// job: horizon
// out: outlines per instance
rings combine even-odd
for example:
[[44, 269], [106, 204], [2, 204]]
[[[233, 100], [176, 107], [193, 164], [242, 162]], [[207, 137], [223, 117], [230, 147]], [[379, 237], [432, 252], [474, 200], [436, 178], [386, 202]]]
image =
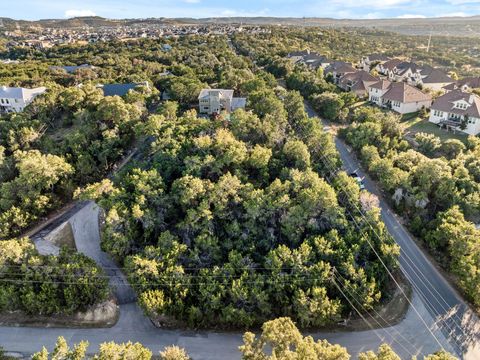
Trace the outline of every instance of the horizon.
[[322, 18], [340, 20], [406, 19], [425, 19], [451, 17], [471, 17], [480, 15], [480, 0], [422, 0], [418, 1], [406, 0], [330, 0], [320, 1], [316, 0], [300, 4], [293, 0], [267, 0], [257, 1], [247, 0], [239, 4], [235, 3], [226, 5], [218, 0], [162, 0], [155, 2], [144, 0], [131, 4], [123, 0], [87, 0], [83, 1], [81, 6], [76, 2], [70, 0], [61, 2], [54, 0], [45, 0], [41, 2], [34, 0], [21, 0], [17, 6], [4, 9], [2, 17], [11, 18], [16, 20], [35, 21], [51, 19], [66, 19], [80, 17], [97, 16], [109, 19], [185, 18], [201, 19], [208, 18], [255, 17], [288, 18]]
[[61, 20], [86, 19], [91, 18], [99, 18], [107, 20], [148, 20], [171, 19], [180, 19], [178, 20], [189, 19], [199, 20], [208, 19], [233, 19], [237, 18], [252, 19], [260, 19], [264, 18], [279, 19], [320, 19], [341, 21], [342, 20], [354, 21], [383, 20], [420, 20], [443, 19], [455, 18], [456, 19], [466, 19], [480, 17], [480, 13], [478, 14], [463, 16], [451, 16], [447, 15], [443, 16], [421, 17], [396, 17], [374, 18], [339, 18], [315, 16], [270, 16], [266, 15], [250, 16], [219, 16], [197, 17], [130, 17], [122, 18], [106, 17], [99, 15], [75, 16], [76, 17], [60, 18], [52, 17], [48, 18], [30, 19], [14, 18], [2, 16], [0, 19], [9, 19], [17, 21], [29, 21], [33, 22], [38, 21]]

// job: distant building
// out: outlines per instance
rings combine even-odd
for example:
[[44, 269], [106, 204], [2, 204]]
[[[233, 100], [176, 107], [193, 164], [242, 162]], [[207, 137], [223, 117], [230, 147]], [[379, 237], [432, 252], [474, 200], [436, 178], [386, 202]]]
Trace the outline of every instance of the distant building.
[[389, 76], [390, 72], [398, 65], [403, 62], [402, 60], [395, 58], [394, 58], [382, 63], [378, 64], [375, 68], [378, 72], [380, 74], [387, 76]]
[[69, 66], [51, 66], [50, 69], [53, 70], [63, 70], [68, 73], [70, 74], [75, 72], [80, 69], [94, 69], [95, 67], [91, 65], [87, 64], [81, 64], [83, 65]]
[[480, 97], [476, 95], [456, 89], [458, 90], [453, 90], [437, 98], [434, 102], [431, 108], [429, 121], [453, 130], [458, 130], [470, 135], [478, 135], [480, 132]]
[[162, 50], [166, 52], [168, 52], [172, 50], [172, 46], [168, 44], [163, 44], [162, 46]]
[[149, 88], [149, 85], [147, 81], [139, 83], [127, 83], [123, 84], [119, 83], [115, 84], [101, 84], [96, 86], [100, 88], [103, 90], [104, 96], [118, 96], [122, 97], [126, 95], [128, 91], [133, 90], [139, 87], [144, 87]]
[[33, 101], [35, 97], [42, 94], [46, 91], [46, 87], [40, 87], [32, 89], [23, 88], [19, 87], [12, 87], [0, 86], [0, 114], [7, 113], [21, 112], [28, 105]]
[[455, 82], [446, 73], [441, 70], [434, 68], [430, 66], [424, 66], [416, 72], [410, 79], [407, 79], [408, 82], [413, 85], [419, 85], [424, 88], [428, 88], [435, 91], [440, 91], [446, 86]]
[[444, 87], [455, 82], [446, 73], [439, 69], [426, 65], [420, 65], [413, 62], [406, 61], [402, 61], [398, 59], [392, 59], [376, 67], [377, 71], [381, 74], [387, 76], [390, 81], [402, 82], [403, 81], [413, 86], [419, 86], [436, 91], [443, 90]]
[[368, 94], [368, 87], [373, 84], [379, 81], [379, 79], [375, 77], [368, 72], [363, 70], [360, 70], [352, 73], [348, 73], [339, 79], [338, 86], [344, 90], [355, 93], [358, 97], [366, 97]]
[[218, 114], [223, 111], [229, 113], [239, 108], [244, 108], [246, 104], [246, 98], [237, 98], [233, 97], [234, 91], [226, 89], [202, 89], [198, 97], [199, 103], [199, 113], [208, 114]]
[[369, 88], [369, 100], [377, 105], [388, 108], [401, 114], [412, 113], [420, 110], [423, 108], [430, 108], [432, 101], [431, 95], [423, 93], [422, 91], [414, 87], [403, 82], [396, 83], [385, 80], [380, 80], [379, 82], [372, 84]]
[[443, 90], [448, 91], [456, 90], [458, 89], [466, 92], [470, 92], [474, 89], [480, 89], [480, 77], [468, 77], [456, 81], [456, 82], [447, 85], [443, 87]]
[[381, 64], [383, 64], [390, 60], [391, 59], [387, 56], [383, 54], [373, 54], [366, 56], [362, 57], [361, 61], [360, 62], [360, 68], [363, 70], [368, 72], [377, 66]]
[[304, 50], [302, 51], [298, 51], [290, 53], [286, 57], [292, 61], [296, 64], [301, 63], [313, 69], [323, 68], [324, 69], [333, 62], [321, 54], [314, 52], [310, 52], [310, 50]]
[[338, 85], [339, 79], [349, 73], [353, 73], [357, 71], [351, 64], [344, 62], [340, 61], [336, 61], [331, 64], [325, 68], [325, 76], [331, 74], [334, 83]]

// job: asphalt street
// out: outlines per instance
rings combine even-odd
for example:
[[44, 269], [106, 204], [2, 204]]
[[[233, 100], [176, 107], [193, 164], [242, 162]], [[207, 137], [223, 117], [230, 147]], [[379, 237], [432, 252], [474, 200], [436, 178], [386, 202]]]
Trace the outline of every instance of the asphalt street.
[[[377, 348], [381, 343], [389, 343], [403, 359], [408, 359], [413, 355], [421, 356], [443, 348], [465, 359], [480, 359], [479, 342], [480, 322], [467, 305], [422, 252], [389, 207], [378, 188], [360, 168], [358, 161], [349, 149], [340, 139], [336, 138], [335, 142], [347, 171], [357, 171], [364, 179], [367, 190], [379, 196], [382, 217], [389, 231], [401, 248], [400, 263], [403, 272], [411, 282], [414, 289], [410, 307], [403, 321], [394, 326], [382, 329], [354, 332], [316, 333], [310, 334], [317, 339], [323, 339], [345, 346], [355, 358], [359, 352]], [[88, 340], [91, 345], [89, 351], [96, 351], [101, 343], [107, 341], [125, 342], [137, 340], [157, 353], [165, 346], [173, 344], [186, 348], [194, 360], [207, 359], [240, 359], [238, 347], [241, 343], [242, 332], [188, 331], [159, 329], [154, 327], [132, 300], [133, 295], [119, 268], [115, 269], [115, 263], [99, 248], [98, 207], [93, 203], [88, 203], [69, 219], [78, 249], [94, 259], [101, 265], [109, 270], [123, 303], [120, 307], [120, 319], [113, 328], [91, 329], [44, 328], [0, 326], [0, 343], [6, 350], [27, 354], [39, 351], [44, 345], [51, 350], [58, 336], [63, 336], [71, 343]], [[317, 115], [307, 106], [308, 113], [312, 116]]]

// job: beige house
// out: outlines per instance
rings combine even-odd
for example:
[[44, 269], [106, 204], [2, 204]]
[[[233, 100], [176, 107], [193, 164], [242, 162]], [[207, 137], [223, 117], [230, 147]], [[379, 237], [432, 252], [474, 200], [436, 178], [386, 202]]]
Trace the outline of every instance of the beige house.
[[363, 70], [360, 70], [355, 72], [346, 74], [339, 79], [338, 84], [339, 87], [346, 91], [353, 92], [358, 96], [362, 98], [368, 96], [368, 87], [375, 83], [379, 81], [379, 79], [375, 77], [368, 72]]
[[229, 113], [239, 108], [245, 108], [246, 102], [246, 98], [237, 98], [233, 97], [234, 91], [226, 89], [202, 89], [198, 97], [199, 103], [199, 113], [211, 115], [214, 114], [218, 114], [223, 111]]
[[431, 108], [429, 121], [449, 129], [461, 131], [470, 135], [476, 135], [480, 134], [480, 96], [457, 89], [449, 92], [436, 99]]
[[341, 61], [336, 61], [326, 67], [324, 72], [326, 77], [329, 73], [332, 77], [334, 83], [338, 85], [340, 78], [341, 78], [347, 74], [356, 72], [357, 70], [351, 64]]
[[423, 108], [430, 108], [432, 101], [431, 95], [424, 93], [415, 87], [414, 87], [403, 82], [396, 83], [385, 80], [381, 80], [369, 87], [369, 100], [377, 105], [388, 108], [398, 113], [403, 114], [415, 112], [420, 110]]

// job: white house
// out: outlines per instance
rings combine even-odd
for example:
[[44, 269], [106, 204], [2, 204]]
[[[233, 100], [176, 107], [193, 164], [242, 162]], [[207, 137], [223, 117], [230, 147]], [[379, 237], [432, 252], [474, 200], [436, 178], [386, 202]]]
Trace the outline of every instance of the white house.
[[454, 80], [449, 77], [446, 73], [441, 70], [428, 66], [423, 66], [416, 71], [407, 81], [412, 85], [420, 85], [424, 88], [428, 88], [435, 91], [441, 91], [444, 87], [454, 83]]
[[466, 77], [455, 82], [447, 85], [443, 87], [443, 88], [446, 92], [454, 90], [459, 89], [463, 91], [470, 92], [474, 89], [479, 89], [480, 87], [480, 77]]
[[244, 108], [246, 104], [246, 98], [237, 98], [233, 97], [234, 91], [227, 89], [202, 89], [198, 97], [199, 103], [199, 111], [200, 113], [212, 115], [213, 114], [218, 114], [223, 111], [229, 113], [239, 108]]
[[372, 68], [384, 63], [390, 60], [391, 59], [387, 56], [383, 54], [372, 54], [367, 56], [363, 56], [361, 60], [359, 65], [360, 69], [369, 72]]
[[32, 102], [36, 96], [42, 94], [46, 91], [46, 87], [40, 87], [32, 89], [23, 88], [19, 87], [12, 87], [0, 86], [0, 114], [5, 113], [9, 113], [20, 112], [24, 110], [24, 108]]
[[432, 106], [429, 121], [445, 128], [455, 130], [461, 131], [470, 135], [476, 135], [480, 133], [480, 97], [474, 94], [462, 91], [457, 89], [449, 92], [436, 99]]
[[384, 80], [380, 80], [379, 82], [372, 84], [369, 88], [369, 100], [378, 105], [392, 110], [401, 114], [412, 113], [420, 110], [423, 108], [430, 108], [432, 101], [431, 95], [424, 93], [415, 87], [414, 87], [403, 82], [391, 82]]
[[389, 90], [390, 86], [392, 83], [388, 80], [381, 79], [368, 87], [368, 97], [370, 102], [374, 103], [379, 106], [382, 106], [382, 96]]
[[388, 76], [391, 70], [392, 71], [399, 64], [403, 62], [403, 61], [397, 58], [393, 58], [393, 59], [387, 61], [383, 63], [378, 64], [375, 68], [376, 69], [378, 73], [383, 75]]

